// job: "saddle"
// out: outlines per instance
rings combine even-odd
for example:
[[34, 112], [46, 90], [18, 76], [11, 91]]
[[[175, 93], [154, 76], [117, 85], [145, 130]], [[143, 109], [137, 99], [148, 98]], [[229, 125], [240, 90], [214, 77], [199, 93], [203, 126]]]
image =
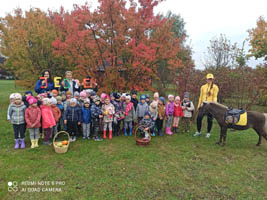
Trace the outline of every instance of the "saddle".
[[242, 109], [243, 110], [229, 108], [226, 112], [224, 118], [226, 123], [230, 125], [230, 127], [234, 126], [235, 125], [242, 126], [246, 126], [247, 124], [247, 113], [246, 111]]

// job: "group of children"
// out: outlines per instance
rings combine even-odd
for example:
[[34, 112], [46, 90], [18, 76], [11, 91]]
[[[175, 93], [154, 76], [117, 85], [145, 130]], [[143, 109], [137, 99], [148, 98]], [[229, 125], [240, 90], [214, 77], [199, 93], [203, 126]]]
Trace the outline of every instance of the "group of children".
[[38, 141], [42, 136], [44, 144], [48, 145], [51, 144], [51, 140], [58, 131], [63, 130], [69, 133], [71, 142], [75, 141], [81, 133], [83, 138], [89, 140], [92, 138], [96, 141], [103, 141], [98, 132], [103, 132], [103, 139], [107, 138], [112, 139], [112, 136], [119, 136], [122, 127], [125, 136], [132, 136], [134, 126], [138, 124], [143, 126], [143, 132], [150, 130], [151, 136], [159, 135], [163, 137], [163, 126], [165, 118], [166, 120], [166, 134], [171, 135], [178, 132], [179, 123], [182, 117], [184, 117], [185, 131], [189, 130], [194, 107], [193, 103], [189, 99], [189, 93], [186, 92], [182, 101], [179, 96], [169, 95], [166, 104], [164, 97], [160, 97], [158, 92], [155, 93], [151, 102], [149, 94], [140, 96], [140, 102], [137, 98], [137, 92], [132, 90], [131, 94], [125, 93], [114, 93], [108, 94], [102, 93], [99, 98], [94, 90], [90, 89], [86, 89], [80, 92], [75, 91], [73, 95], [71, 91], [59, 92], [54, 89], [49, 93], [41, 93], [34, 97], [31, 91], [27, 91], [23, 97], [18, 93], [14, 93], [10, 95], [10, 104], [8, 108], [7, 118], [13, 125], [15, 140], [15, 149], [21, 148], [25, 148], [25, 134], [26, 128], [28, 128], [31, 142], [31, 148], [38, 147]]

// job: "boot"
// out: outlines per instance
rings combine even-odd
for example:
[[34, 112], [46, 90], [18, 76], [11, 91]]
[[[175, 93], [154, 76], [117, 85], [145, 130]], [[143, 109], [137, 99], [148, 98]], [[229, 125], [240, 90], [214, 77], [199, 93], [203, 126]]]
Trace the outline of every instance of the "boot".
[[109, 131], [109, 139], [112, 139], [112, 131]]
[[171, 130], [171, 128], [169, 128], [169, 135], [172, 135], [173, 133]]
[[31, 148], [35, 148], [35, 140], [33, 138], [31, 141]]
[[162, 130], [159, 130], [158, 134], [159, 136], [163, 136], [163, 134]]
[[103, 134], [103, 138], [106, 139], [106, 130], [104, 130]]
[[38, 139], [35, 139], [35, 147], [38, 147]]
[[14, 149], [18, 149], [19, 147], [19, 139], [15, 139], [15, 144]]
[[129, 131], [129, 136], [132, 136], [132, 128], [130, 128]]
[[20, 148], [23, 149], [25, 148], [25, 139], [24, 138], [19, 141], [21, 141], [21, 145]]
[[124, 135], [127, 136], [127, 129], [125, 127], [124, 131]]

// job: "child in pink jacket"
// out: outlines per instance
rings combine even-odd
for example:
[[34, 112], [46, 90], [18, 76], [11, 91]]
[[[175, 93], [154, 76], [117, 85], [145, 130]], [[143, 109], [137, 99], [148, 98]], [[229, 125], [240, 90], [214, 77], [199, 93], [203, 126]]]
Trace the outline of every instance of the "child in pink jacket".
[[46, 98], [44, 98], [42, 102], [44, 103], [39, 107], [41, 108], [42, 120], [42, 127], [44, 130], [45, 134], [45, 138], [43, 143], [46, 145], [51, 145], [51, 141], [50, 143], [49, 139], [52, 132], [52, 129], [56, 124], [54, 117], [52, 112], [50, 99]]
[[39, 129], [41, 125], [40, 121], [41, 117], [41, 111], [39, 107], [37, 105], [37, 99], [32, 96], [28, 96], [27, 99], [26, 99], [29, 104], [29, 106], [26, 110], [25, 115], [26, 125], [27, 123], [27, 128], [29, 129], [29, 133], [31, 142], [31, 148], [39, 147], [38, 146], [38, 141], [40, 137]]

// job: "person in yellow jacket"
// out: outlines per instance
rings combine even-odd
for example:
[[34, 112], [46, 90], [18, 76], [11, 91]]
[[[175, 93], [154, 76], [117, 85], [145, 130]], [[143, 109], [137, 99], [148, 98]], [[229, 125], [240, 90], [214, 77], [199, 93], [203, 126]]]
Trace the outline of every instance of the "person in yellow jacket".
[[[200, 92], [200, 94], [198, 106], [197, 108], [199, 109], [199, 108], [204, 101], [213, 102], [217, 102], [217, 97], [219, 90], [218, 86], [215, 84], [214, 83], [214, 78], [213, 74], [208, 73], [206, 77], [207, 81], [207, 83], [201, 87]], [[204, 116], [202, 115], [198, 115], [197, 118], [197, 132], [193, 135], [196, 136], [200, 136], [201, 134], [202, 120]], [[207, 122], [208, 124], [206, 138], [209, 138], [211, 134], [210, 133], [212, 126], [213, 115], [209, 114], [207, 116]]]

